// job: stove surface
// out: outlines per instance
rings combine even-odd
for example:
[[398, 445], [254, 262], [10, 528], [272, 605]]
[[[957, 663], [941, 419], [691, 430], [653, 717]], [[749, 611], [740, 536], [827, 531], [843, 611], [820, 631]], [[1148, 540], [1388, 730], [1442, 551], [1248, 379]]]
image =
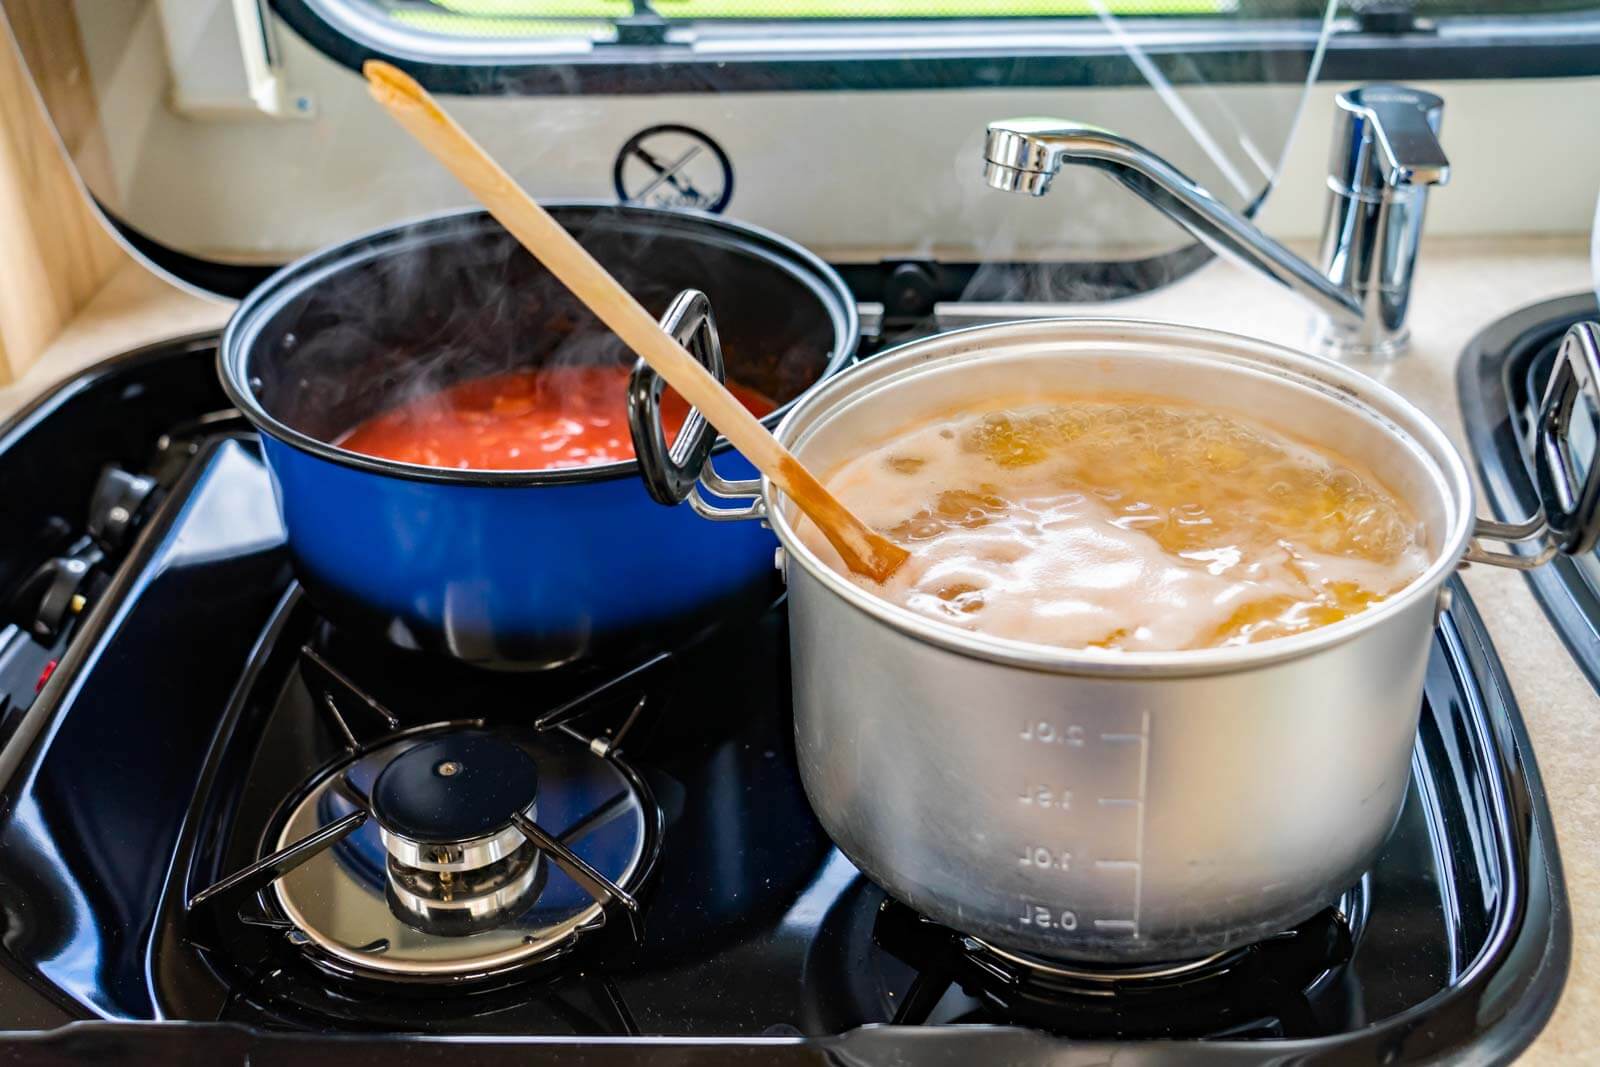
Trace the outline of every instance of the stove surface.
[[[224, 418], [169, 431], [214, 409], [205, 341], [131, 356], [45, 401], [0, 435], [0, 479], [30, 478], [40, 462], [77, 491], [24, 499], [39, 513], [7, 525], [8, 627], [1, 633], [0, 906], [5, 916], [0, 1017], [20, 1057], [119, 1053], [161, 1060], [185, 1050], [261, 1061], [402, 1063], [439, 1054], [431, 1039], [475, 1034], [474, 1061], [638, 1062], [642, 1059], [857, 1063], [1088, 1063], [1128, 1054], [1143, 1063], [1304, 1060], [1421, 1062], [1466, 1050], [1500, 1061], [1528, 1043], [1551, 1011], [1565, 974], [1570, 929], [1549, 817], [1521, 718], [1463, 587], [1435, 637], [1406, 806], [1378, 864], [1333, 907], [1279, 937], [1209, 960], [1114, 973], [999, 952], [888, 901], [828, 841], [809, 810], [793, 759], [782, 589], [770, 611], [645, 663], [589, 663], [543, 675], [491, 674], [419, 657], [329, 626], [291, 582], [269, 484], [252, 439]], [[74, 551], [107, 461], [159, 485], [131, 544], [92, 539], [102, 553], [53, 636], [38, 632], [37, 568]], [[481, 761], [529, 759], [538, 770], [532, 799], [453, 780]], [[124, 437], [90, 459], [60, 444], [114, 410]], [[527, 849], [513, 813], [555, 838], [637, 906], [637, 915], [551, 845]], [[407, 775], [473, 808], [448, 812], [387, 789]], [[281, 856], [314, 833], [352, 823], [307, 855]], [[177, 411], [165, 381], [188, 382], [188, 410]], [[396, 888], [426, 897], [428, 920]]]

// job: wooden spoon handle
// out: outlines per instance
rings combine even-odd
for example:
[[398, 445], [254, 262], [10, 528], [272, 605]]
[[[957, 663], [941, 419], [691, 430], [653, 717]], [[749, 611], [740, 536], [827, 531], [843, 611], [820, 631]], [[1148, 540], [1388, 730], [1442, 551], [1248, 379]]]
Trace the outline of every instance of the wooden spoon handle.
[[851, 570], [882, 582], [908, 557], [905, 550], [873, 531], [837, 500], [768, 430], [650, 315], [608, 272], [507, 174], [412, 78], [390, 64], [370, 59], [363, 67], [372, 95], [401, 125], [478, 198], [491, 214], [530, 252], [757, 467], [796, 502], [837, 549]]

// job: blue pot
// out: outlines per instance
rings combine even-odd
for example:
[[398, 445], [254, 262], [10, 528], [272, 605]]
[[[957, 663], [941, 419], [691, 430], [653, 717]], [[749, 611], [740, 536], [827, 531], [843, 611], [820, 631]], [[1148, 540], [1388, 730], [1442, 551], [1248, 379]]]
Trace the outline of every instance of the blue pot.
[[[661, 648], [734, 613], [758, 610], [772, 595], [774, 538], [755, 523], [706, 524], [685, 505], [667, 509], [650, 500], [633, 461], [557, 471], [457, 471], [394, 462], [345, 451], [331, 443], [372, 414], [457, 381], [556, 362], [632, 364], [622, 346], [486, 214], [466, 211], [385, 230], [312, 255], [280, 271], [245, 299], [224, 333], [218, 364], [225, 390], [260, 432], [298, 576], [323, 612], [340, 625], [384, 633], [393, 643], [491, 666], [537, 668], [576, 658]], [[554, 216], [657, 315], [682, 288], [704, 290], [714, 311], [729, 376], [781, 402], [765, 422], [776, 424], [791, 403], [851, 359], [859, 334], [854, 302], [837, 273], [804, 249], [764, 231], [702, 213], [582, 203], [547, 204]], [[754, 477], [748, 461], [720, 441], [713, 463], [728, 478]]]

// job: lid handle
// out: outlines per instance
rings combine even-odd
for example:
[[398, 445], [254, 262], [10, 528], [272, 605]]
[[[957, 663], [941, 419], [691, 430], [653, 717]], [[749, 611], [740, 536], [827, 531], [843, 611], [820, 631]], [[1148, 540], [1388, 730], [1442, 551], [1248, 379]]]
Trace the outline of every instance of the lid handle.
[[[1559, 553], [1571, 556], [1590, 553], [1600, 539], [1600, 323], [1586, 322], [1571, 326], [1562, 341], [1534, 423], [1528, 452], [1540, 506], [1534, 515], [1517, 522], [1503, 522], [1477, 517], [1465, 560], [1521, 570], [1537, 569]], [[1523, 548], [1505, 551], [1489, 549], [1490, 543]]]
[[1536, 484], [1554, 545], [1564, 554], [1575, 555], [1591, 552], [1600, 538], [1600, 456], [1597, 452], [1597, 435], [1600, 431], [1600, 324], [1588, 322], [1573, 325], [1565, 335], [1542, 400], [1534, 431], [1533, 456]]

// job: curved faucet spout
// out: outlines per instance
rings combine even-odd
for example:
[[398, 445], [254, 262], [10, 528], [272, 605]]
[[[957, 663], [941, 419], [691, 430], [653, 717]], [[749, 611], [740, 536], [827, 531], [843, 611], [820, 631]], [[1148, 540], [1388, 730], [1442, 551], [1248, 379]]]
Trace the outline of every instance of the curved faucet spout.
[[1044, 118], [1019, 118], [990, 123], [985, 147], [985, 179], [994, 188], [1036, 196], [1048, 194], [1052, 177], [1066, 162], [1098, 168], [1184, 227], [1212, 250], [1260, 271], [1310, 301], [1332, 319], [1351, 329], [1359, 328], [1365, 316], [1360, 300], [1228, 207], [1166, 161], [1135, 142], [1094, 126]]

